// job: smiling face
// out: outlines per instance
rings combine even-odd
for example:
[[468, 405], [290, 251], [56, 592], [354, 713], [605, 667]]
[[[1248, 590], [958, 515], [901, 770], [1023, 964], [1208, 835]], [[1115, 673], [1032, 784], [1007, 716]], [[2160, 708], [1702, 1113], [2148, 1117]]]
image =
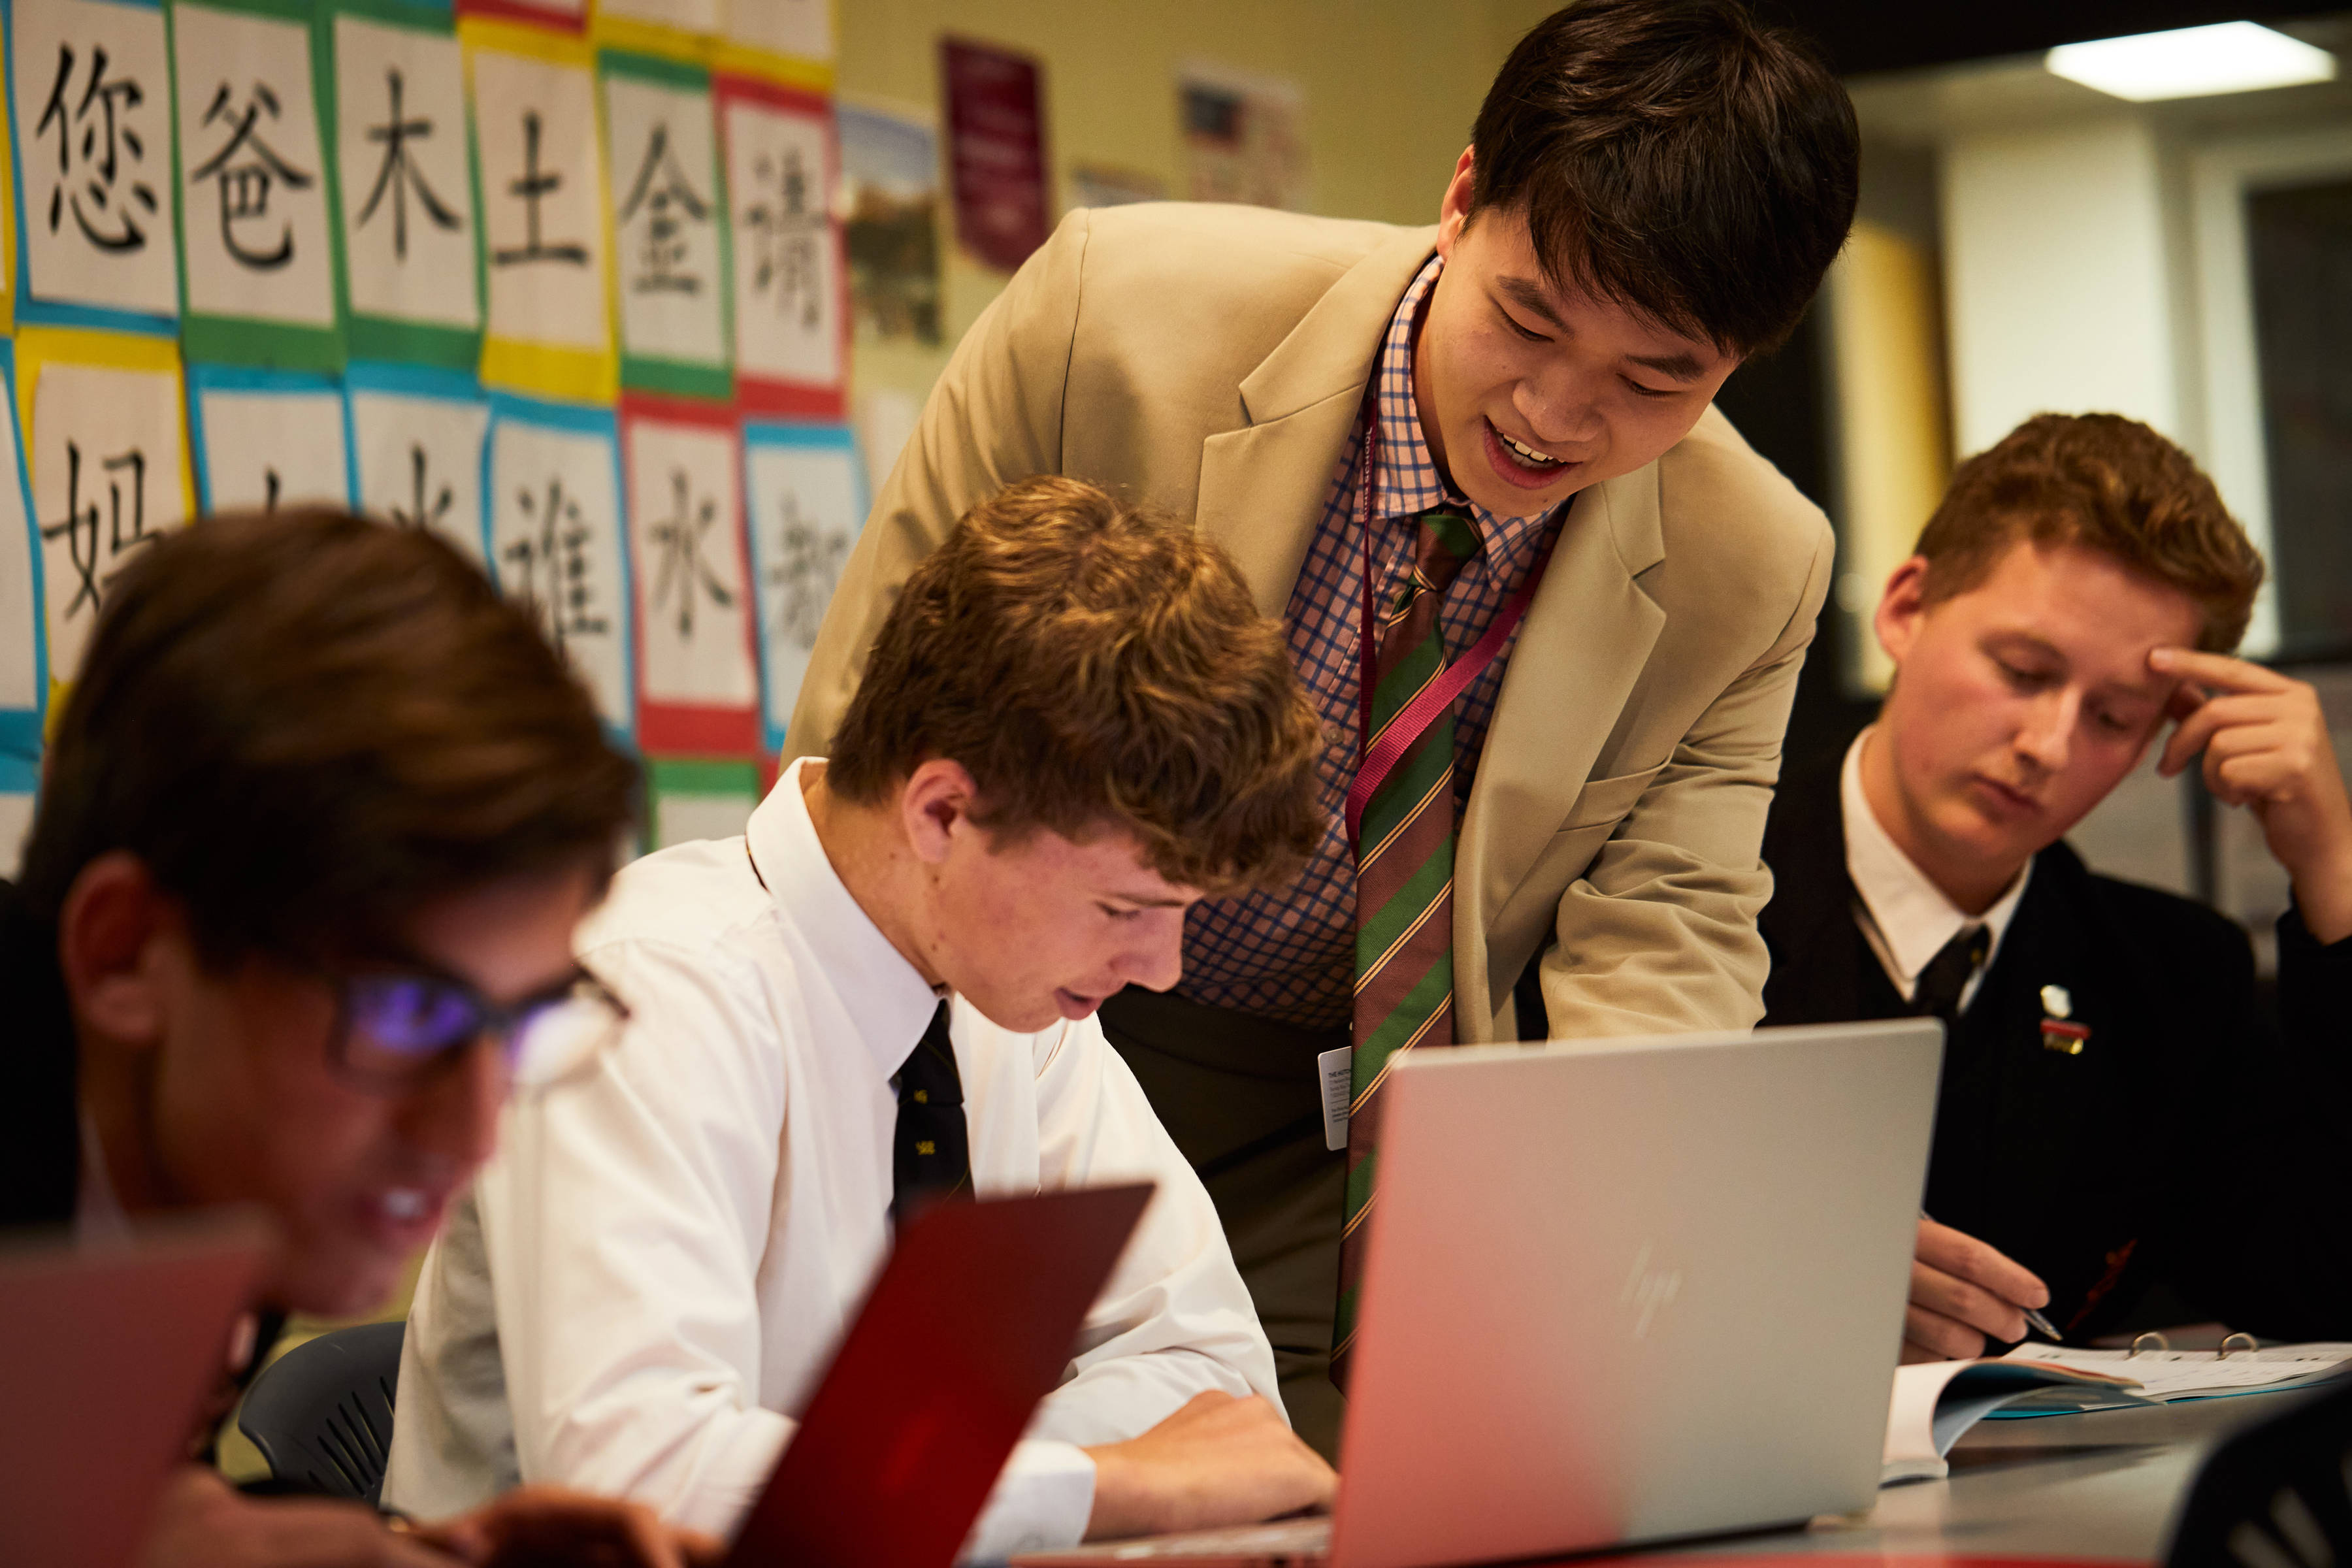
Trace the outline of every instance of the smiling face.
[[1863, 781], [1872, 809], [1899, 847], [1962, 909], [1979, 913], [1996, 900], [2032, 857], [2068, 831], [2136, 767], [2163, 721], [2178, 683], [2152, 674], [2147, 655], [2158, 647], [2195, 647], [2201, 620], [2189, 595], [2134, 572], [2109, 555], [2074, 545], [2045, 547], [2021, 541], [1974, 587], [1929, 605], [1923, 601], [1928, 563], [1916, 556], [1893, 574], [1876, 616], [1877, 636], [1897, 666], [1897, 677], [1863, 759]]
[[[286, 1307], [333, 1315], [368, 1309], [387, 1298], [409, 1258], [431, 1238], [449, 1202], [490, 1152], [509, 1079], [499, 1047], [485, 1040], [458, 1049], [416, 1081], [388, 1089], [358, 1085], [337, 1068], [338, 988], [329, 978], [257, 957], [217, 974], [196, 961], [184, 936], [166, 923], [151, 966], [157, 1037], [150, 1043], [152, 1163], [162, 1192], [173, 1205], [257, 1204], [269, 1210], [286, 1243], [270, 1294]], [[592, 900], [584, 871], [506, 882], [429, 902], [406, 923], [401, 944], [417, 963], [467, 982], [494, 1003], [513, 1004], [572, 973], [571, 931]]]
[[1591, 485], [1631, 472], [1659, 458], [1689, 432], [1739, 361], [1711, 342], [1685, 337], [1643, 320], [1623, 306], [1550, 284], [1542, 273], [1522, 215], [1496, 209], [1466, 218], [1472, 179], [1472, 154], [1465, 152], [1444, 198], [1437, 247], [1445, 263], [1428, 302], [1414, 356], [1414, 391], [1423, 434], [1438, 464], [1472, 502], [1503, 518], [1537, 515]]

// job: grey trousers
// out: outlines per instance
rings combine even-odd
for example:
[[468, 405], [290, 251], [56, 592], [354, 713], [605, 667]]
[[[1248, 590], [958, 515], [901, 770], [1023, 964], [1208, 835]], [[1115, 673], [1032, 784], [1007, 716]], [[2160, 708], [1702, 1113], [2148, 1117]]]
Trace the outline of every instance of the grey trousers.
[[1234, 1255], [1273, 1347], [1283, 1398], [1296, 1431], [1317, 1450], [1336, 1462], [1343, 1399], [1328, 1377], [1345, 1189], [1345, 1154], [1325, 1150], [1316, 1057], [1349, 1044], [1349, 1028], [1308, 1029], [1130, 987], [1109, 999], [1100, 1012], [1106, 1034], [1134, 1072], [1164, 1125], [1202, 1179], [1223, 1222]]

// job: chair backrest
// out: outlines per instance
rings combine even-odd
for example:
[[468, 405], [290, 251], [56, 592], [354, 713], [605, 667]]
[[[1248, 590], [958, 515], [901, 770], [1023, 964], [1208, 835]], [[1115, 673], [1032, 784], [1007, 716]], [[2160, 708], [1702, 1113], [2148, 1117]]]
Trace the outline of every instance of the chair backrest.
[[388, 1455], [404, 1323], [392, 1321], [331, 1331], [293, 1349], [268, 1366], [249, 1384], [236, 1423], [267, 1460], [274, 1479], [329, 1496], [378, 1503]]
[[2329, 1391], [2230, 1436], [2203, 1463], [2182, 1510], [2166, 1561], [2167, 1568], [2268, 1568], [2272, 1565], [2341, 1563], [2352, 1560], [2352, 1382], [2337, 1381]]

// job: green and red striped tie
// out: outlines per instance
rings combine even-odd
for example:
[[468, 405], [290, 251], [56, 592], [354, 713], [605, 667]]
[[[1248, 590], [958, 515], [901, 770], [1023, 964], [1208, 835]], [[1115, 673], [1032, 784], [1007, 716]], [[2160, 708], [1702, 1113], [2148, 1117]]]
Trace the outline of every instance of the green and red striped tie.
[[[1435, 711], [1365, 805], [1358, 837], [1358, 926], [1347, 1184], [1331, 1375], [1344, 1391], [1362, 1278], [1365, 1229], [1374, 1194], [1381, 1089], [1394, 1060], [1412, 1047], [1453, 1045], [1452, 893], [1454, 838], [1454, 725], [1450, 703]], [[1381, 616], [1373, 689], [1363, 750], [1367, 754], [1417, 695], [1443, 675], [1448, 662], [1436, 623], [1443, 594], [1480, 545], [1474, 525], [1460, 514], [1434, 510], [1420, 518], [1416, 563], [1408, 582]]]

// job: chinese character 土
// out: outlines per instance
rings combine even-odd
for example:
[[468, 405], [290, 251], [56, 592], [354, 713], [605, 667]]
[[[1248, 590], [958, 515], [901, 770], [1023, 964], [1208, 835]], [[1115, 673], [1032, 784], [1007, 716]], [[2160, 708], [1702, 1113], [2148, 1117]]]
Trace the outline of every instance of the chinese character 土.
[[717, 501], [709, 496], [694, 503], [688, 474], [682, 467], [672, 469], [673, 516], [652, 525], [648, 533], [660, 554], [660, 565], [653, 601], [656, 608], [667, 606], [675, 586], [677, 595], [677, 621], [679, 637], [691, 640], [694, 629], [694, 614], [702, 590], [718, 606], [730, 607], [734, 596], [711, 568], [703, 552], [703, 540], [717, 521]]
[[[240, 111], [230, 84], [222, 83], [199, 123], [209, 128], [218, 123], [230, 127], [227, 140], [187, 177], [192, 186], [211, 179], [217, 183], [222, 242], [235, 260], [254, 270], [273, 270], [289, 264], [294, 254], [292, 224], [285, 222], [273, 244], [266, 235], [272, 187], [280, 184], [292, 190], [309, 189], [317, 176], [293, 167], [263, 139], [257, 129], [265, 111], [273, 121], [282, 115], [278, 97], [267, 84], [257, 82]], [[243, 235], [254, 224], [265, 228], [258, 249], [248, 246]]]
[[709, 221], [709, 203], [696, 192], [670, 147], [667, 124], [656, 123], [648, 141], [643, 163], [618, 216], [619, 226], [628, 225], [642, 208], [648, 216], [640, 258], [646, 268], [630, 282], [636, 292], [699, 293], [703, 280], [682, 268], [688, 250], [684, 226]]
[[523, 246], [493, 250], [492, 262], [500, 267], [530, 262], [551, 261], [585, 266], [590, 257], [584, 246], [577, 243], [545, 244], [542, 240], [540, 205], [542, 198], [562, 185], [562, 174], [540, 172], [540, 152], [542, 126], [538, 111], [526, 109], [521, 116], [525, 142], [525, 171], [508, 184], [509, 193], [526, 200], [527, 243]]
[[[58, 137], [58, 183], [51, 192], [47, 214], [48, 230], [58, 233], [67, 210], [88, 242], [109, 253], [142, 250], [148, 239], [141, 214], [152, 217], [160, 211], [156, 191], [126, 164], [143, 164], [144, 142], [128, 121], [145, 98], [135, 79], [107, 79], [108, 57], [103, 47], [92, 47], [87, 85], [76, 100], [69, 94], [76, 57], [71, 47], [61, 43], [56, 77], [35, 136], [46, 136], [54, 121]], [[128, 199], [117, 188], [127, 181]]]
[[561, 476], [550, 476], [543, 495], [527, 488], [518, 491], [519, 503], [534, 526], [531, 533], [507, 545], [502, 557], [518, 570], [520, 597], [535, 605], [559, 648], [571, 637], [605, 635], [609, 628], [605, 619], [590, 614], [595, 598], [585, 546], [591, 536], [576, 498], [567, 493]]
[[830, 599], [840, 576], [849, 542], [842, 532], [824, 529], [801, 516], [796, 498], [789, 494], [783, 498], [777, 558], [769, 574], [769, 582], [779, 590], [776, 600], [776, 635], [804, 649], [813, 649]]
[[[145, 531], [143, 505], [144, 452], [136, 447], [100, 462], [108, 490], [106, 527], [101, 528], [100, 505], [94, 496], [84, 509], [79, 486], [83, 458], [78, 442], [67, 441], [68, 492], [65, 520], [40, 528], [45, 542], [64, 538], [79, 584], [63, 616], [68, 621], [87, 607], [95, 615], [102, 591], [121, 568], [113, 565], [131, 551], [160, 537]], [[130, 488], [128, 518], [124, 509], [124, 475]], [[114, 568], [102, 573], [101, 564]]]
[[389, 192], [392, 201], [394, 258], [404, 262], [406, 256], [408, 195], [412, 188], [428, 221], [445, 231], [457, 232], [464, 220], [440, 199], [414, 161], [409, 143], [429, 139], [435, 131], [432, 120], [403, 115], [404, 79], [397, 68], [386, 68], [390, 116], [385, 123], [367, 128], [365, 138], [384, 147], [383, 159], [370, 193], [357, 217], [353, 227], [365, 227]]
[[790, 149], [779, 159], [764, 153], [753, 161], [753, 184], [765, 194], [746, 209], [746, 221], [754, 237], [755, 257], [752, 288], [756, 294], [774, 288], [777, 313], [789, 317], [797, 315], [802, 328], [814, 330], [821, 319], [819, 242], [825, 227], [825, 215], [811, 206], [810, 183], [799, 149]]
[[448, 482], [442, 482], [436, 489], [429, 489], [427, 456], [422, 442], [410, 443], [412, 479], [412, 500], [406, 510], [396, 504], [390, 509], [391, 520], [399, 527], [415, 530], [439, 526], [450, 511], [454, 500], [453, 489]]

